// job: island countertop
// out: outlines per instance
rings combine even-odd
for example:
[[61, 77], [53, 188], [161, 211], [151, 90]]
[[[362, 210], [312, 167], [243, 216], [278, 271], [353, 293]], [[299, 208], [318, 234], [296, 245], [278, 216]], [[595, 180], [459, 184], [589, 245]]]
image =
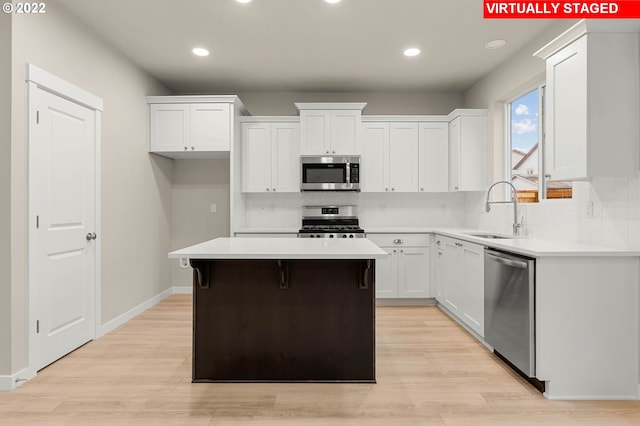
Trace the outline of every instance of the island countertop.
[[205, 242], [174, 251], [169, 253], [169, 258], [206, 259], [383, 259], [387, 257], [387, 253], [367, 238], [341, 239], [283, 238], [217, 238]]

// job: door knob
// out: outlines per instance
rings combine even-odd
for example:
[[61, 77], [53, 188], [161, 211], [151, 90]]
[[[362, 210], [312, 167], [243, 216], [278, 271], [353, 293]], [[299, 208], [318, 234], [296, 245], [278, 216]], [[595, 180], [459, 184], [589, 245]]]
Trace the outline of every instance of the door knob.
[[88, 241], [95, 240], [97, 237], [98, 236], [94, 233], [88, 233], [86, 236], [86, 240]]

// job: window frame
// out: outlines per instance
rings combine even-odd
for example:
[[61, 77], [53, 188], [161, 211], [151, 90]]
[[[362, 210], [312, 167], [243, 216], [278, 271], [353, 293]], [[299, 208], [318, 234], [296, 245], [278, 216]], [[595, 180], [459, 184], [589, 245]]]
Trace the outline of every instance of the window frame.
[[[525, 89], [520, 91], [515, 95], [508, 98], [504, 104], [505, 118], [505, 143], [504, 147], [505, 151], [505, 164], [506, 168], [505, 172], [506, 180], [512, 182], [513, 176], [512, 149], [512, 115], [511, 111], [513, 102], [536, 90], [537, 90], [538, 106], [538, 118], [537, 122], [538, 128], [537, 140], [538, 148], [538, 202], [532, 204], [537, 204], [548, 201], [547, 196], [546, 169], [546, 164], [545, 160], [546, 154], [545, 131], [546, 120], [545, 119], [545, 99], [546, 81], [543, 80], [529, 86]], [[505, 195], [506, 199], [511, 199], [510, 188], [505, 188]]]

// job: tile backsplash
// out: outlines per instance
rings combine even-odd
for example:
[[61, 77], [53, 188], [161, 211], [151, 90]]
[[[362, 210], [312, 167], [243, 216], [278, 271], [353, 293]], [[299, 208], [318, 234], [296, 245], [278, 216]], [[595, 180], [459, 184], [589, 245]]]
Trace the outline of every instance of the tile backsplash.
[[[308, 193], [246, 194], [246, 228], [257, 228], [299, 227], [301, 220], [301, 206], [308, 205], [353, 204], [359, 206], [359, 218], [363, 228], [380, 227], [463, 227], [512, 234], [513, 206], [509, 204], [493, 204], [490, 213], [485, 212], [486, 192], [448, 193], [375, 193]], [[519, 214], [524, 224], [524, 234], [530, 237], [560, 241], [585, 243], [625, 249], [640, 250], [640, 178], [597, 178], [590, 182], [574, 182], [572, 200], [544, 200], [538, 204], [519, 204]]]
[[[526, 236], [544, 239], [584, 243], [624, 249], [640, 249], [640, 178], [596, 178], [589, 182], [573, 182], [573, 200], [547, 200], [534, 204], [520, 204], [520, 215], [524, 221], [524, 232]], [[465, 226], [503, 233], [511, 233], [511, 226], [513, 222], [513, 205], [492, 205], [491, 212], [486, 213], [484, 209], [486, 193], [467, 193], [465, 200], [466, 219]]]

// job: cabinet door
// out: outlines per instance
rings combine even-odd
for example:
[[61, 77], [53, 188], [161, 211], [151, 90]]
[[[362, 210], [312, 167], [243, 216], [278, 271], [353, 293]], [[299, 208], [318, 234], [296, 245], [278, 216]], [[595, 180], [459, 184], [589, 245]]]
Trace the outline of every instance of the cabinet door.
[[434, 260], [434, 272], [436, 298], [439, 303], [444, 304], [445, 302], [444, 295], [445, 293], [446, 269], [444, 251], [444, 244], [441, 237], [436, 236], [436, 244]]
[[421, 192], [448, 192], [448, 123], [440, 122], [420, 123], [419, 132], [419, 183]]
[[425, 298], [430, 297], [430, 247], [407, 247], [399, 250], [398, 275], [398, 298]]
[[468, 326], [481, 336], [484, 336], [484, 250], [482, 246], [468, 243], [464, 243], [463, 250], [464, 290], [464, 298], [462, 319]]
[[396, 248], [386, 247], [381, 247], [389, 256], [384, 259], [376, 259], [376, 279], [375, 283], [376, 291], [376, 298], [398, 298], [398, 282], [397, 278], [398, 274], [398, 251]]
[[230, 151], [231, 123], [230, 104], [226, 103], [203, 103], [201, 104], [194, 104], [190, 106], [191, 120], [191, 129], [189, 150], [198, 151]]
[[296, 123], [272, 123], [272, 166], [271, 170], [272, 176], [271, 182], [273, 191], [284, 192], [300, 192], [300, 186], [299, 125]]
[[389, 189], [388, 178], [388, 169], [389, 123], [375, 123], [363, 123], [362, 128], [363, 137], [360, 170], [361, 192], [384, 192]]
[[330, 154], [331, 120], [331, 115], [330, 111], [314, 110], [300, 110], [300, 132], [301, 144], [300, 151], [302, 155], [315, 155]]
[[462, 255], [462, 244], [456, 240], [447, 238], [443, 241], [445, 245], [445, 270], [446, 268], [445, 279], [444, 294], [445, 306], [453, 313], [459, 317], [461, 316], [462, 307], [464, 299], [463, 272], [462, 264], [463, 260]]
[[459, 173], [460, 179], [459, 184], [460, 190], [469, 191], [477, 191], [486, 190], [486, 116], [462, 116], [460, 124], [460, 152]]
[[331, 155], [360, 155], [361, 151], [361, 110], [336, 110], [331, 112]]
[[150, 104], [150, 152], [173, 152], [184, 151], [187, 146], [189, 138], [189, 124], [190, 106], [187, 104]]
[[449, 191], [460, 191], [460, 151], [461, 129], [461, 117], [457, 117], [449, 123], [449, 135], [448, 158], [448, 181]]
[[548, 59], [546, 71], [547, 79], [546, 102], [546, 173], [551, 175], [551, 180], [570, 180], [586, 178], [587, 174], [587, 58], [587, 37], [583, 36]]
[[419, 148], [418, 127], [417, 123], [390, 123], [389, 156], [389, 184], [391, 192], [414, 192], [418, 191], [418, 182], [419, 174], [418, 170], [419, 162]]
[[270, 191], [272, 187], [271, 176], [272, 155], [271, 150], [271, 123], [243, 123], [242, 130], [243, 180], [242, 184], [243, 192], [263, 192]]

